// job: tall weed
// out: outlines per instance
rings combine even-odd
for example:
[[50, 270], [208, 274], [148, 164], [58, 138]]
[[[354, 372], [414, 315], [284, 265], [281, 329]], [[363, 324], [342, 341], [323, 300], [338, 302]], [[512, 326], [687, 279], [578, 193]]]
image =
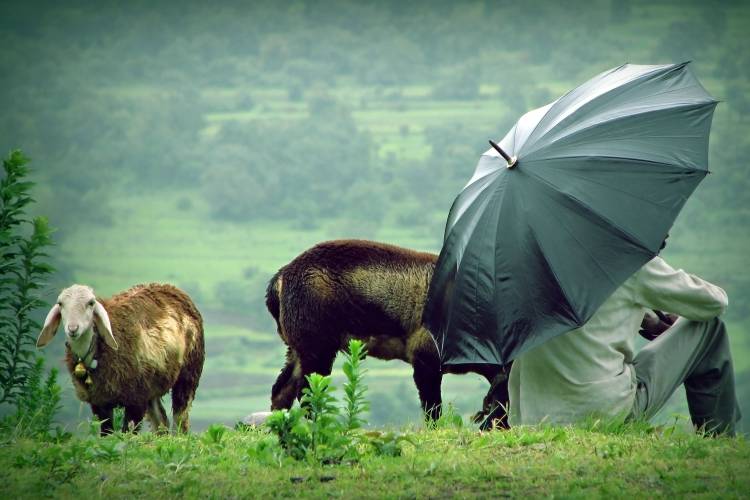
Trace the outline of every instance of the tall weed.
[[[359, 432], [366, 423], [362, 416], [370, 406], [365, 396], [367, 388], [364, 382], [364, 373], [363, 362], [367, 356], [363, 342], [353, 339], [349, 343], [344, 364], [344, 370], [347, 380], [344, 386], [343, 412], [339, 407], [331, 377], [313, 373], [307, 377], [308, 387], [304, 389], [300, 407], [273, 412], [265, 424], [278, 438], [278, 443], [287, 455], [297, 460], [308, 460], [315, 463], [324, 464], [358, 460], [361, 453], [360, 444], [369, 444], [384, 454], [399, 455], [401, 439], [397, 436]], [[263, 445], [267, 449], [265, 441]]]

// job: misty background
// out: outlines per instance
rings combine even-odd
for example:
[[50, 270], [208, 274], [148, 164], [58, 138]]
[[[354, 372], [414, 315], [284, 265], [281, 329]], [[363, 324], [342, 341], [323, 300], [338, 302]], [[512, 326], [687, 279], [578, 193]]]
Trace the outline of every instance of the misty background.
[[[545, 104], [601, 72], [624, 63], [653, 64], [693, 60], [691, 67], [711, 94], [723, 101], [716, 110], [710, 144], [710, 171], [677, 220], [664, 255], [669, 262], [724, 287], [730, 295], [728, 323], [743, 414], [750, 415], [750, 274], [747, 269], [750, 219], [750, 133], [750, 4], [740, 1], [537, 1], [411, 2], [384, 0], [376, 2], [314, 1], [276, 2], [85, 2], [3, 1], [0, 9], [0, 151], [19, 148], [32, 158], [38, 214], [46, 215], [57, 229], [53, 260], [58, 270], [46, 296], [51, 304], [61, 288], [76, 282], [91, 285], [104, 297], [141, 282], [164, 281], [182, 287], [194, 298], [205, 319], [207, 359], [191, 417], [198, 430], [213, 422], [232, 424], [250, 412], [269, 409], [271, 386], [284, 361], [284, 348], [264, 305], [265, 283], [278, 268], [316, 242], [337, 238], [373, 239], [438, 253], [448, 210], [490, 139], [499, 140], [522, 113]], [[367, 360], [371, 425], [420, 423], [419, 403], [408, 364]], [[479, 408], [488, 383], [474, 375], [444, 377], [444, 398], [466, 416]], [[62, 419], [73, 427], [91, 412], [77, 401], [65, 372]], [[59, 338], [44, 352], [52, 365], [62, 367], [63, 340]], [[679, 395], [661, 418], [687, 410]]]

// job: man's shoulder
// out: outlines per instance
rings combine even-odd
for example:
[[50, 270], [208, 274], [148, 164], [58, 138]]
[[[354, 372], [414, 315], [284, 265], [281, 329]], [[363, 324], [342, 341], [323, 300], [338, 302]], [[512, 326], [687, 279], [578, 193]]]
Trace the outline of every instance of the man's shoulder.
[[658, 255], [656, 255], [639, 269], [633, 276], [636, 280], [645, 278], [673, 273], [675, 270], [672, 266], [667, 263], [665, 259]]

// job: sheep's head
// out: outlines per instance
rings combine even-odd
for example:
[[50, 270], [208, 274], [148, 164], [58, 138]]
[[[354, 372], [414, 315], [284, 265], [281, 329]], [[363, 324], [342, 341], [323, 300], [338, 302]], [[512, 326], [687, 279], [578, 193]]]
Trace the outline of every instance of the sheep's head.
[[117, 343], [113, 335], [108, 315], [101, 303], [97, 301], [92, 288], [81, 285], [74, 285], [60, 292], [56, 303], [48, 313], [42, 330], [37, 341], [37, 347], [45, 347], [56, 333], [61, 321], [68, 341], [72, 348], [77, 351], [83, 348], [87, 350], [93, 338], [94, 326], [110, 348], [117, 349]]

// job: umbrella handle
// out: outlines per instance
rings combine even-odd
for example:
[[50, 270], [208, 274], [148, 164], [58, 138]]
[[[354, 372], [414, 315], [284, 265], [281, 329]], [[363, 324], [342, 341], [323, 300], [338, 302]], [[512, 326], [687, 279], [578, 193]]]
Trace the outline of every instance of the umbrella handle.
[[490, 145], [506, 160], [507, 164], [507, 168], [511, 169], [515, 166], [517, 162], [517, 158], [514, 156], [512, 157], [507, 154], [498, 144], [491, 140], [489, 140]]

